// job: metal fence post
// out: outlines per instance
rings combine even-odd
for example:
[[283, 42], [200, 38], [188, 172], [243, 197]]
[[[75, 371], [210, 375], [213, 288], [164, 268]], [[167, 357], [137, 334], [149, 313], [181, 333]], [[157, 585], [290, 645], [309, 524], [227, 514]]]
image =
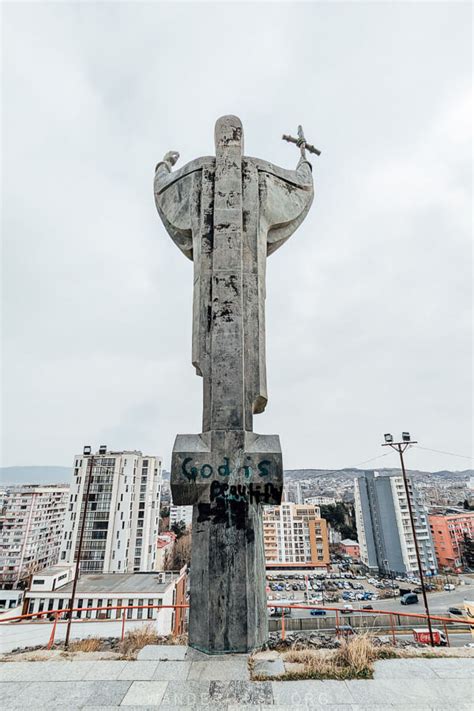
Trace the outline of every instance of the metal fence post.
[[54, 621], [49, 641], [48, 640], [47, 650], [51, 649], [54, 643], [56, 630], [59, 614], [60, 613], [56, 613], [54, 617]]
[[124, 639], [125, 633], [125, 629], [126, 613], [125, 608], [120, 608], [122, 612], [122, 624], [121, 641], [125, 640]]

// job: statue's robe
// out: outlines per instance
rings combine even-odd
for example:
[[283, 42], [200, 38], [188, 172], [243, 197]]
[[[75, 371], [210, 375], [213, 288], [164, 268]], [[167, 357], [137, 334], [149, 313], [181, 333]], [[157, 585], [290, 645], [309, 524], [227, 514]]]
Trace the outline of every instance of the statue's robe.
[[[284, 244], [305, 218], [313, 202], [313, 183], [310, 163], [301, 158], [295, 171], [280, 168], [266, 161], [244, 156], [242, 160], [243, 289], [244, 323], [252, 324], [252, 329], [244, 329], [245, 364], [243, 429], [249, 431], [253, 429], [252, 415], [264, 411], [268, 399], [267, 392], [265, 354], [265, 290], [266, 258]], [[214, 181], [216, 161], [215, 157], [203, 157], [190, 162], [178, 170], [171, 172], [167, 163], [158, 163], [154, 185], [156, 206], [167, 231], [184, 255], [194, 262], [194, 273], [192, 360], [197, 372], [204, 380], [203, 432], [209, 431], [213, 424], [211, 420], [210, 305], [212, 301], [212, 268], [214, 241]]]

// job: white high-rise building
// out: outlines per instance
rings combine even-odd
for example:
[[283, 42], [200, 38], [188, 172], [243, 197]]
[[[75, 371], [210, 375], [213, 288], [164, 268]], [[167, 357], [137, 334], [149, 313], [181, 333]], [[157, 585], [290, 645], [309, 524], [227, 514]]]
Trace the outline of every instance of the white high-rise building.
[[[361, 561], [373, 572], [387, 573], [417, 574], [418, 570], [415, 546], [402, 474], [368, 471], [354, 480], [355, 512]], [[408, 486], [414, 517], [416, 534], [423, 571], [428, 574], [434, 574], [437, 570], [437, 563], [426, 510], [420, 496], [409, 475]]]
[[103, 445], [95, 455], [88, 452], [89, 448], [85, 448], [86, 454], [75, 456], [69, 504], [59, 560], [60, 564], [72, 564], [76, 558], [84, 509], [84, 501], [93, 457], [92, 475], [80, 565], [82, 573], [128, 573], [154, 570], [156, 557], [156, 543], [158, 534], [161, 488], [161, 457], [144, 455], [139, 451], [112, 452]]
[[170, 527], [174, 524], [184, 521], [186, 527], [191, 526], [192, 522], [193, 506], [188, 506], [170, 504], [170, 512], [169, 523]]
[[31, 574], [40, 569], [57, 563], [64, 523], [69, 491], [69, 487], [52, 485], [26, 485], [8, 487], [3, 494], [0, 525], [0, 586], [5, 589], [15, 589], [22, 581], [26, 581]]

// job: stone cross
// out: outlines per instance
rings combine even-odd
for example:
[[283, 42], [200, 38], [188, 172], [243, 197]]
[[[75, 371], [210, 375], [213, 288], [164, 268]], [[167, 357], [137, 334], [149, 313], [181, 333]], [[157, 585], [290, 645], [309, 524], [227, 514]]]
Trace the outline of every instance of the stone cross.
[[278, 435], [257, 435], [253, 430], [253, 416], [264, 411], [267, 401], [265, 350], [265, 278], [267, 257], [286, 241], [306, 216], [313, 200], [313, 184], [310, 164], [303, 157], [294, 171], [279, 168], [265, 161], [244, 156], [242, 124], [236, 116], [224, 116], [215, 123], [215, 157], [203, 157], [192, 161], [177, 171], [171, 170], [179, 154], [170, 151], [156, 168], [154, 189], [156, 206], [165, 227], [180, 250], [194, 263], [192, 360], [198, 375], [203, 378], [203, 412], [202, 433], [177, 435], [172, 453], [171, 486], [174, 504], [193, 505], [189, 632], [189, 645], [208, 653], [245, 652], [262, 645], [268, 636], [262, 506], [280, 504], [283, 485], [282, 455]]
[[302, 159], [306, 159], [306, 155], [305, 151], [307, 150], [311, 153], [318, 155], [321, 155], [321, 151], [316, 148], [311, 144], [307, 143], [304, 134], [303, 129], [301, 125], [298, 126], [298, 138], [295, 138], [290, 135], [283, 134], [282, 139], [284, 140], [293, 143], [297, 144], [300, 149]]

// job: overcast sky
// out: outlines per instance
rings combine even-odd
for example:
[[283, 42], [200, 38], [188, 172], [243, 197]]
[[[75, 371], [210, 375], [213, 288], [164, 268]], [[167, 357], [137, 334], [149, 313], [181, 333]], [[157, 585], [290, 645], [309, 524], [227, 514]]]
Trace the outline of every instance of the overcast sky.
[[[286, 468], [335, 468], [354, 465], [386, 452], [380, 448], [383, 432], [409, 429], [425, 447], [469, 456], [471, 449], [471, 135], [471, 11], [469, 3], [170, 4], [164, 3], [68, 3], [3, 4], [3, 166], [4, 302], [3, 465], [68, 464], [85, 443], [161, 454], [168, 467], [175, 434], [201, 431], [202, 384], [191, 364], [192, 265], [172, 243], [156, 213], [152, 187], [154, 166], [169, 148], [182, 153], [178, 167], [197, 157], [213, 153], [214, 120], [226, 113], [238, 114], [244, 125], [246, 153], [293, 169], [299, 150], [280, 139], [302, 122], [308, 139], [323, 151], [314, 164], [316, 199], [303, 225], [269, 261], [267, 275], [267, 361], [269, 400], [266, 412], [253, 420], [257, 432], [280, 434]], [[413, 449], [407, 462], [411, 469], [468, 469], [469, 460]], [[395, 453], [367, 466], [397, 466]]]

